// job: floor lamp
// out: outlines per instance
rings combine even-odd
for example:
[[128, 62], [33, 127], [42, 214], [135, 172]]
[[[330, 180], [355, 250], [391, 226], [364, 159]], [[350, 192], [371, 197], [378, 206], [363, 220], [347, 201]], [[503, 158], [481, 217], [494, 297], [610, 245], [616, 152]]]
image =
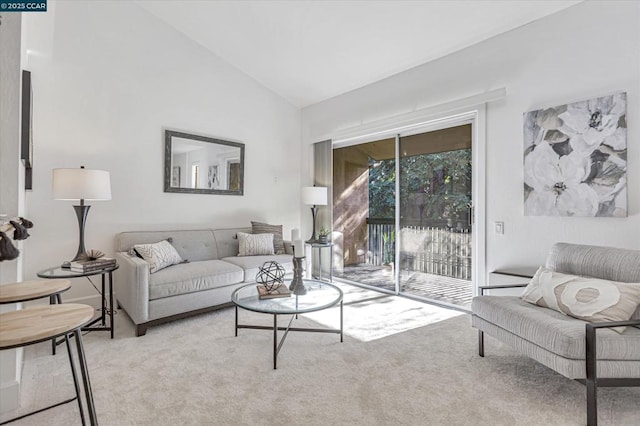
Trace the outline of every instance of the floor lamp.
[[302, 200], [303, 204], [310, 205], [312, 206], [311, 209], [313, 221], [313, 230], [310, 239], [306, 242], [311, 243], [317, 242], [316, 229], [316, 225], [317, 205], [327, 205], [327, 187], [318, 187], [314, 186], [312, 187], [303, 187], [302, 192]]
[[110, 175], [108, 171], [87, 169], [82, 166], [78, 169], [53, 169], [52, 193], [54, 200], [79, 200], [81, 204], [73, 206], [78, 220], [79, 230], [79, 240], [78, 249], [76, 254], [72, 261], [76, 261], [82, 258], [86, 251], [84, 241], [84, 234], [86, 219], [90, 206], [85, 204], [85, 200], [111, 200]]

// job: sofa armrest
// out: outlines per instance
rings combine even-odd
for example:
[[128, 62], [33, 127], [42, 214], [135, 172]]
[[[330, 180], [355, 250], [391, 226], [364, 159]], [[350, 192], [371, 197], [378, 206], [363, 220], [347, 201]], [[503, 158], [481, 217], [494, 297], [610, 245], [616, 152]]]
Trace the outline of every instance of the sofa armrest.
[[483, 286], [479, 286], [478, 288], [480, 295], [484, 295], [484, 290], [498, 289], [517, 288], [525, 287], [529, 284], [527, 283], [516, 283], [512, 284], [503, 284], [495, 285]]
[[609, 328], [624, 326], [629, 326], [640, 327], [640, 320], [628, 320], [626, 321], [613, 321], [597, 323], [587, 323], [586, 326], [587, 334], [590, 329]]
[[131, 256], [125, 252], [117, 252], [115, 256], [119, 265], [119, 269], [114, 272], [116, 275], [114, 282], [116, 295], [118, 303], [123, 307], [135, 324], [146, 322], [149, 318], [148, 306], [149, 298], [149, 264], [144, 260], [134, 256]]

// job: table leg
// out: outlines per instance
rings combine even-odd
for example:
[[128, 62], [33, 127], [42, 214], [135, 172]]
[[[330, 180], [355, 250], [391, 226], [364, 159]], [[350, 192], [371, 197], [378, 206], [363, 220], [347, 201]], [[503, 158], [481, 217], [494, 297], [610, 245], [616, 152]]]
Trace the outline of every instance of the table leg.
[[106, 309], [105, 302], [106, 304], [105, 297], [105, 273], [101, 274], [101, 287], [102, 291], [101, 306], [102, 307], [101, 312], [101, 323], [104, 328], [106, 325]]
[[110, 324], [111, 339], [115, 338], [114, 337], [115, 324], [114, 323], [114, 316], [113, 293], [113, 281], [112, 272], [109, 272], [109, 310], [110, 320], [109, 324]]
[[322, 279], [322, 249], [318, 247], [319, 266], [319, 270], [318, 279], [321, 283]]
[[341, 299], [340, 304], [340, 341], [343, 342], [343, 302]]
[[277, 328], [278, 330], [277, 323], [277, 314], [273, 314], [274, 318], [274, 323], [273, 330], [274, 334], [273, 347], [273, 362], [274, 370], [277, 369], [277, 348], [278, 344], [277, 335]]
[[[55, 338], [51, 340], [52, 350], [52, 355], [56, 355], [56, 347], [57, 345], [56, 338]], [[50, 297], [49, 295], [50, 301], [50, 305], [52, 305], [56, 303], [56, 300], [55, 295], [51, 295]]]
[[74, 383], [79, 410], [82, 423], [83, 426], [86, 424], [80, 391], [75, 364], [71, 347], [69, 340], [69, 336], [65, 335], [64, 337], [68, 353], [71, 370]]
[[76, 339], [76, 343], [80, 367], [82, 375], [85, 394], [90, 421], [90, 424], [93, 426], [98, 424], [91, 387], [88, 369], [86, 364], [86, 360], [82, 342], [82, 333], [80, 328], [73, 331]]
[[236, 304], [235, 309], [235, 337], [239, 336], [238, 335], [238, 307]]
[[329, 275], [329, 282], [333, 282], [332, 274], [333, 264], [333, 254], [334, 250], [333, 246], [334, 245], [330, 246], [330, 261], [329, 266], [330, 264]]

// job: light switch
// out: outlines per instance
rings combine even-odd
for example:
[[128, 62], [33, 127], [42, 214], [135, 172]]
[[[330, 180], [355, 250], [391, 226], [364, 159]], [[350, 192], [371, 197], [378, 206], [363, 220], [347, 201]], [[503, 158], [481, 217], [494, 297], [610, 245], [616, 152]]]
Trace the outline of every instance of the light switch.
[[504, 222], [494, 222], [495, 229], [495, 233], [499, 235], [503, 235], [504, 233]]

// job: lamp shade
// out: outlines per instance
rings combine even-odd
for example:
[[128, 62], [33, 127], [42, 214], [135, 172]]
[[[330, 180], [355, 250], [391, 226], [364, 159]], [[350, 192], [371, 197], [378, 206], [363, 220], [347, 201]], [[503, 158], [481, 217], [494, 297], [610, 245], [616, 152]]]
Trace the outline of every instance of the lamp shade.
[[302, 187], [302, 202], [307, 205], [327, 205], [327, 187], [317, 187]]
[[53, 199], [60, 200], [110, 200], [111, 196], [110, 175], [108, 171], [81, 168], [73, 169], [53, 169], [52, 190]]

